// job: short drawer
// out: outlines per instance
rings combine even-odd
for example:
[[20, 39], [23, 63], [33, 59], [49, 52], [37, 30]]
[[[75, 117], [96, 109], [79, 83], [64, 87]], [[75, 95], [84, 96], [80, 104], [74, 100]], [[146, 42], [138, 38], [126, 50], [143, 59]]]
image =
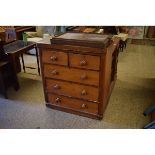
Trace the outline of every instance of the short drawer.
[[70, 53], [69, 56], [69, 63], [71, 67], [82, 68], [95, 70], [99, 70], [100, 68], [100, 56], [94, 56], [88, 55], [76, 54]]
[[42, 52], [42, 59], [43, 63], [48, 63], [62, 65], [67, 66], [68, 64], [68, 57], [67, 53], [54, 51], [50, 50], [46, 50]]
[[57, 94], [59, 94], [67, 96], [75, 97], [81, 99], [85, 99], [91, 101], [98, 101], [98, 88], [89, 86], [81, 85], [70, 82], [59, 81], [59, 80], [46, 79], [46, 88], [47, 92], [51, 92], [51, 93], [53, 92]]
[[55, 79], [59, 79], [69, 81], [75, 82], [83, 84], [98, 86], [99, 84], [99, 72], [96, 71], [84, 70], [69, 68], [61, 66], [50, 65], [48, 64], [44, 64], [44, 76], [47, 77]]
[[98, 112], [98, 104], [92, 102], [82, 101], [83, 100], [74, 99], [67, 97], [62, 96], [53, 94], [48, 94], [48, 100], [49, 104], [57, 105], [58, 106], [67, 108], [79, 111], [90, 113], [97, 114]]

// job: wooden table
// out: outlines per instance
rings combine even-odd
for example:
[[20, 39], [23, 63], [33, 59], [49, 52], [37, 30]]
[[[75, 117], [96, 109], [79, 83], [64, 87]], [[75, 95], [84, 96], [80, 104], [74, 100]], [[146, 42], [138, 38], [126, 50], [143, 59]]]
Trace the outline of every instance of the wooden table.
[[16, 57], [17, 57], [21, 56], [22, 60], [22, 64], [24, 72], [25, 72], [25, 66], [23, 56], [23, 54], [29, 50], [33, 49], [34, 47], [36, 50], [36, 56], [37, 60], [38, 70], [39, 76], [40, 74], [40, 69], [38, 55], [38, 51], [36, 43], [32, 42], [25, 42], [21, 40], [17, 40], [19, 41], [16, 41], [6, 45], [4, 45], [4, 48], [3, 46], [5, 52], [8, 56], [12, 64], [14, 72], [16, 73], [16, 78], [15, 76], [16, 80], [15, 79], [16, 83], [16, 87], [15, 87], [17, 91], [19, 88], [19, 84], [17, 74], [18, 73], [16, 65]]

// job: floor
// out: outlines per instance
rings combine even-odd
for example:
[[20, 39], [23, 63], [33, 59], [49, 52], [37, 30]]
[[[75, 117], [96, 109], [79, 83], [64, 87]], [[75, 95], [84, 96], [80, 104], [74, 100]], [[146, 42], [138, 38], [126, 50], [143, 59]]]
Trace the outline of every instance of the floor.
[[[21, 88], [18, 92], [14, 91], [11, 87], [8, 91], [9, 100], [4, 100], [0, 95], [0, 128], [133, 128], [141, 128], [149, 122], [150, 118], [149, 116], [145, 117], [143, 114], [144, 109], [154, 102], [155, 98], [155, 86], [155, 73], [154, 69], [155, 63], [155, 46], [128, 44], [125, 51], [119, 53], [118, 71], [117, 75], [118, 75], [116, 83], [108, 104], [103, 120], [100, 121], [87, 118], [66, 113], [51, 109], [45, 107], [44, 103], [44, 98], [42, 86], [41, 77], [37, 75], [37, 70], [26, 69], [26, 73], [20, 73], [19, 76]], [[34, 56], [25, 55], [25, 61], [28, 66], [34, 66], [36, 60]]]

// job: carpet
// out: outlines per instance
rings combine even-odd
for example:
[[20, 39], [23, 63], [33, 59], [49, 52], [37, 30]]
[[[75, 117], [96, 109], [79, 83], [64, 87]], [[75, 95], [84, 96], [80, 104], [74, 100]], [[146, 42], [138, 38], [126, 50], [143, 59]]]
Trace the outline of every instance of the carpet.
[[120, 126], [105, 122], [97, 120], [95, 120], [83, 117], [59, 111], [48, 108], [44, 105], [44, 103], [40, 104], [36, 103], [26, 102], [12, 101], [4, 99], [0, 99], [0, 128], [7, 129], [74, 129], [72, 128], [81, 129], [92, 129], [97, 128], [95, 129], [102, 128], [120, 128]]
[[[0, 97], [0, 128], [63, 128], [92, 128], [128, 128], [132, 129], [143, 128], [143, 126], [149, 123], [151, 117], [147, 116], [148, 117], [143, 116], [143, 112], [150, 104], [154, 103], [155, 99], [155, 69], [154, 71], [155, 63], [155, 46], [151, 46], [131, 44], [127, 44], [127, 48], [122, 52], [119, 53], [118, 62], [117, 80], [104, 115], [103, 119], [100, 121], [87, 118], [47, 108], [45, 105], [41, 76], [37, 75], [39, 74], [34, 75], [22, 72], [18, 75], [21, 88], [17, 92], [12, 88], [8, 89], [8, 94], [9, 100], [5, 100]], [[25, 59], [26, 65], [31, 65], [34, 61], [34, 67], [36, 64], [36, 58], [33, 56], [25, 55]], [[35, 70], [31, 70], [32, 72]]]

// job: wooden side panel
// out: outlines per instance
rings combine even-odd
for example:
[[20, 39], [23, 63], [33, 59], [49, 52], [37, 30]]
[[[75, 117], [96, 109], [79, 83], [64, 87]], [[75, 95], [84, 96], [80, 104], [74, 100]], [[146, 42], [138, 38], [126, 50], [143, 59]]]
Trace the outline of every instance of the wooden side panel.
[[113, 77], [116, 77], [116, 70], [115, 66], [117, 62], [116, 59], [117, 61], [117, 54], [115, 53], [116, 51], [116, 49], [119, 43], [119, 38], [117, 41], [117, 39], [107, 48], [106, 52], [103, 62], [104, 62], [104, 66], [103, 68], [104, 72], [102, 76], [103, 76], [103, 83], [102, 88], [104, 93], [103, 94], [103, 104], [101, 110], [101, 111], [103, 114], [105, 110], [109, 100], [110, 94], [111, 96], [112, 89], [113, 89], [116, 78]]

